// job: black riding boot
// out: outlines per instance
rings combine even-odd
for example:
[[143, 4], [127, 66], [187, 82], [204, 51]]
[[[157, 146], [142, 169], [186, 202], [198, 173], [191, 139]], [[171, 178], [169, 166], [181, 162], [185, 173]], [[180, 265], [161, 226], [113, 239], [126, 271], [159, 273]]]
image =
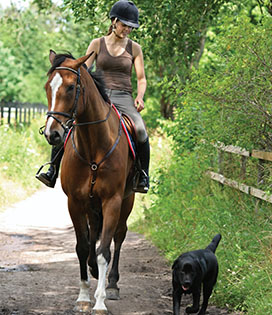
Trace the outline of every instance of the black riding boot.
[[150, 152], [149, 139], [147, 138], [145, 142], [141, 143], [138, 144], [138, 157], [140, 161], [141, 167], [141, 169], [138, 183], [137, 188], [133, 191], [143, 193], [147, 193], [149, 189], [149, 168]]
[[47, 172], [36, 175], [36, 178], [42, 182], [49, 187], [54, 188], [58, 176], [60, 165], [60, 164], [64, 151], [64, 147], [62, 146], [54, 146], [52, 147], [51, 156], [51, 163], [49, 168]]

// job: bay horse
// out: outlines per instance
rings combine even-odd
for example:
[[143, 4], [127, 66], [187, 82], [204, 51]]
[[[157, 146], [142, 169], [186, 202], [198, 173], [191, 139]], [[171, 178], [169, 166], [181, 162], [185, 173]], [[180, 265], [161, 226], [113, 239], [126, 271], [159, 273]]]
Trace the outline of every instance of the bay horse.
[[[98, 280], [94, 296], [96, 301], [93, 310], [93, 314], [108, 314], [104, 298], [119, 299], [119, 289], [117, 285], [119, 278], [119, 259], [121, 247], [126, 235], [127, 229], [126, 222], [134, 204], [134, 194], [130, 186], [133, 170], [134, 161], [130, 154], [127, 139], [121, 127], [121, 120], [117, 113], [112, 109], [112, 105], [104, 99], [95, 82], [84, 66], [85, 61], [89, 58], [91, 54], [75, 59], [70, 54], [57, 54], [50, 49], [49, 59], [52, 66], [48, 73], [48, 80], [45, 85], [48, 104], [47, 117], [44, 134], [50, 145], [57, 145], [62, 142], [67, 130], [72, 130], [70, 135], [66, 141], [61, 170], [61, 182], [62, 188], [68, 199], [68, 209], [74, 227], [76, 238], [76, 252], [79, 260], [81, 281], [79, 294], [75, 307], [76, 311], [85, 312], [91, 311], [92, 306], [89, 294], [90, 282], [87, 267], [88, 263], [91, 275]], [[114, 239], [114, 255], [112, 265], [108, 278], [108, 285], [106, 289], [106, 274], [111, 258], [110, 244]], [[100, 242], [97, 249], [96, 244], [100, 237]]]

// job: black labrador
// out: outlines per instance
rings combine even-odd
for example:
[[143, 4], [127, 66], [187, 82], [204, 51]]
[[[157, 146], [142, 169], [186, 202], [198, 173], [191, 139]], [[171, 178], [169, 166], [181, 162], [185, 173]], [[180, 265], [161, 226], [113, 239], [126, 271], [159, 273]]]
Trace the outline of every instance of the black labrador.
[[218, 263], [215, 254], [216, 249], [221, 239], [221, 235], [217, 234], [209, 245], [204, 249], [187, 252], [178, 257], [174, 262], [172, 268], [173, 302], [173, 311], [174, 315], [180, 315], [180, 303], [182, 294], [193, 294], [193, 305], [186, 308], [186, 313], [197, 313], [199, 309], [201, 291], [201, 287], [203, 283], [203, 303], [198, 315], [204, 315], [208, 306], [208, 302], [214, 286], [216, 284], [218, 272]]

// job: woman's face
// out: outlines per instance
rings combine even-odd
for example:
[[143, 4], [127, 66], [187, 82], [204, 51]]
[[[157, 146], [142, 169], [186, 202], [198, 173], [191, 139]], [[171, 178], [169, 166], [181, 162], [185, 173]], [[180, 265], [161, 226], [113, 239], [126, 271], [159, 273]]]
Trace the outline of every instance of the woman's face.
[[132, 31], [132, 27], [126, 25], [120, 21], [117, 21], [115, 24], [115, 29], [116, 35], [122, 38], [126, 38], [131, 32]]

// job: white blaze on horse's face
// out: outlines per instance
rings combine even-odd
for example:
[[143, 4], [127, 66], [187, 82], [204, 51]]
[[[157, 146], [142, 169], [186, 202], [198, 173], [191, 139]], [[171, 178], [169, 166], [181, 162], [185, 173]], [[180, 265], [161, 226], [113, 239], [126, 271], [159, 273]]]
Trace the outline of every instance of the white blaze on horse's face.
[[[57, 94], [58, 91], [63, 82], [63, 80], [60, 74], [58, 73], [56, 73], [54, 77], [50, 83], [50, 86], [52, 91], [51, 110], [51, 111], [55, 111], [56, 98]], [[44, 132], [46, 136], [49, 136], [51, 126], [54, 121], [55, 120], [51, 117], [50, 116], [47, 122], [46, 127]]]

